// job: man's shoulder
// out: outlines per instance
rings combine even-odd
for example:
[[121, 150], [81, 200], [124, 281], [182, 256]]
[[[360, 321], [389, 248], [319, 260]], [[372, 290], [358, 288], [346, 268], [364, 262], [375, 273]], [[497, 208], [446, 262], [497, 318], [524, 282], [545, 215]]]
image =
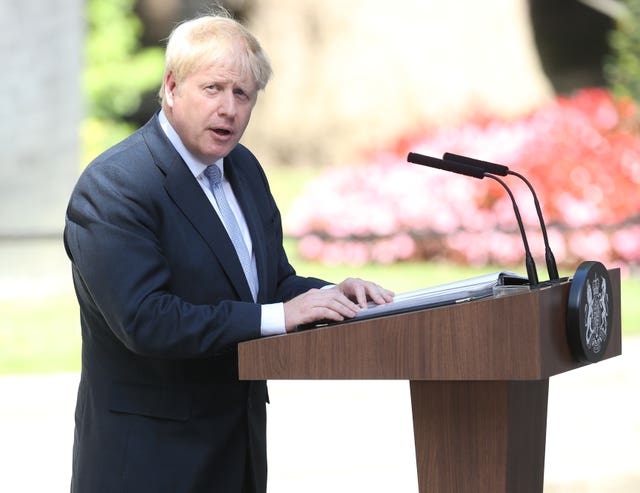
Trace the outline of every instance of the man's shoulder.
[[228, 157], [235, 161], [237, 161], [251, 165], [260, 165], [255, 155], [246, 147], [242, 144], [238, 143], [230, 153]]
[[103, 151], [90, 161], [86, 167], [85, 172], [101, 174], [116, 172], [119, 170], [129, 173], [135, 173], [141, 171], [140, 166], [147, 162], [153, 164], [153, 156], [146, 140], [145, 135], [149, 133], [149, 128], [153, 121], [153, 119], [146, 124], [115, 144]]
[[126, 189], [146, 188], [157, 173], [153, 173], [155, 169], [154, 158], [144, 138], [145, 125], [97, 156], [86, 166], [78, 180], [76, 190], [90, 189], [95, 193], [99, 190], [105, 191], [110, 189], [122, 191]]
[[121, 162], [117, 158], [123, 155], [132, 155], [129, 159], [133, 158], [137, 155], [148, 157], [149, 153], [148, 146], [145, 139], [145, 135], [152, 131], [153, 123], [153, 117], [150, 121], [120, 141], [105, 150], [93, 159], [90, 164], [105, 162]]
[[248, 148], [241, 144], [238, 144], [229, 154], [226, 159], [230, 160], [230, 166], [235, 173], [244, 175], [249, 181], [257, 183], [263, 183], [268, 189], [268, 182], [263, 167], [256, 157]]

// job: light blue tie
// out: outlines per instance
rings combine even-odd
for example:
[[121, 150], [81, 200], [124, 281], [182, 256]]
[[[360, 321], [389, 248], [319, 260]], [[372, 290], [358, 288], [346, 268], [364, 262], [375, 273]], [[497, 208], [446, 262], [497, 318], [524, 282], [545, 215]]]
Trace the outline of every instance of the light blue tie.
[[204, 173], [209, 182], [210, 188], [218, 206], [220, 213], [221, 219], [234, 246], [251, 290], [254, 300], [256, 300], [257, 292], [257, 277], [251, 259], [251, 252], [249, 252], [246, 244], [243, 239], [237, 220], [231, 209], [224, 192], [222, 184], [222, 174], [220, 168], [216, 165], [210, 165], [205, 169]]

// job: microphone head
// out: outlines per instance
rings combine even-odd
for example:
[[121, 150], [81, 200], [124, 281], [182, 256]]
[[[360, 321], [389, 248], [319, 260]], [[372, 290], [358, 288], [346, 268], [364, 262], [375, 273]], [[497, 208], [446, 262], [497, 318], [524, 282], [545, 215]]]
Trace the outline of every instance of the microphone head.
[[480, 179], [484, 179], [485, 175], [483, 170], [477, 167], [437, 158], [412, 152], [410, 152], [407, 157], [407, 161], [416, 164], [430, 167], [452, 172]]
[[472, 158], [447, 152], [443, 154], [443, 160], [453, 161], [457, 163], [478, 167], [489, 173], [501, 176], [506, 176], [509, 172], [509, 168], [506, 166]]

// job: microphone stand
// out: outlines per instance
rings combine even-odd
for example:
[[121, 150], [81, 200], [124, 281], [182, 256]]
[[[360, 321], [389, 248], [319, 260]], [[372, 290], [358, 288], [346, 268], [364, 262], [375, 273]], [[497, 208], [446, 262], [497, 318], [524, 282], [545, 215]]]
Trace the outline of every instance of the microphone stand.
[[[411, 163], [439, 169], [480, 179], [485, 177], [490, 178], [500, 183], [507, 192], [511, 200], [523, 241], [525, 252], [525, 260], [527, 273], [530, 285], [533, 287], [539, 284], [537, 272], [533, 258], [530, 250], [521, 216], [514, 197], [512, 193], [504, 181], [473, 163], [460, 162], [444, 159], [440, 159], [429, 156], [411, 152], [407, 155], [407, 161]], [[499, 165], [495, 165], [497, 170]]]
[[465, 165], [478, 167], [486, 172], [502, 176], [511, 175], [515, 176], [522, 180], [527, 186], [532, 194], [537, 215], [538, 216], [545, 246], [545, 260], [550, 281], [559, 281], [559, 276], [556, 261], [549, 243], [547, 231], [542, 212], [536, 192], [530, 182], [521, 174], [511, 170], [506, 166], [451, 153], [448, 152], [443, 154], [443, 159]]
[[538, 285], [539, 281], [535, 264], [530, 250], [529, 245], [524, 229], [522, 219], [514, 197], [510, 189], [509, 189], [504, 181], [494, 175], [485, 172], [483, 176], [492, 179], [501, 184], [508, 194], [512, 202], [513, 209], [516, 216], [519, 228], [524, 245], [525, 251], [525, 261], [528, 278], [532, 287]]

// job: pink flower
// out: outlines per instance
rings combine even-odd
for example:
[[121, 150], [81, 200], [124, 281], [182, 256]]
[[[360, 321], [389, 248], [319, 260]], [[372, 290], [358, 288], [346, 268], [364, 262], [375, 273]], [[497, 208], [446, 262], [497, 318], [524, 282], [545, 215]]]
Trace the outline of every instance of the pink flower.
[[[405, 163], [408, 150], [438, 157], [447, 151], [505, 164], [526, 176], [537, 190], [547, 224], [552, 248], [558, 263], [572, 263], [580, 259], [640, 261], [640, 225], [640, 139], [631, 129], [637, 128], [638, 111], [635, 105], [616, 100], [604, 89], [587, 89], [570, 98], [562, 97], [524, 117], [511, 121], [499, 118], [478, 118], [458, 126], [432, 130], [420, 136], [405, 135], [387, 149], [371, 156], [367, 165], [331, 167], [306, 187], [304, 193], [296, 199], [284, 223], [286, 233], [300, 238], [300, 251], [307, 257], [335, 263], [389, 262], [419, 256], [427, 258], [446, 258], [473, 264], [522, 262], [523, 248], [511, 201], [500, 185], [490, 180], [481, 181]], [[516, 199], [534, 257], [544, 258], [544, 249], [536, 213], [529, 190], [517, 178], [505, 177]]]
[[570, 248], [574, 255], [584, 260], [603, 260], [609, 257], [610, 244], [607, 235], [601, 231], [592, 229], [590, 230], [581, 230], [570, 234], [568, 241]]
[[613, 233], [611, 242], [614, 250], [622, 259], [629, 262], [633, 261], [637, 262], [640, 261], [640, 225], [636, 225], [629, 228], [619, 230]]

